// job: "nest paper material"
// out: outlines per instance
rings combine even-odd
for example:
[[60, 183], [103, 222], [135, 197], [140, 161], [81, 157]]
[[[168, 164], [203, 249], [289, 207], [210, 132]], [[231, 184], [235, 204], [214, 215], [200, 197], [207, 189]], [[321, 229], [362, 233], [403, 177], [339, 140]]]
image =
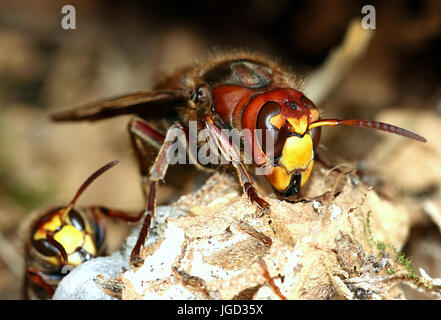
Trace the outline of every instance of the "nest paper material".
[[[122, 272], [116, 276], [114, 272], [110, 278], [94, 275], [94, 281], [88, 283], [102, 288], [107, 295], [122, 299], [327, 299], [335, 297], [373, 299], [402, 298], [402, 293], [395, 285], [406, 278], [406, 270], [395, 263], [392, 256], [379, 255], [370, 237], [400, 248], [406, 239], [410, 224], [409, 216], [403, 206], [381, 199], [374, 191], [345, 175], [334, 191], [317, 200], [304, 200], [294, 203], [268, 198], [272, 209], [270, 214], [262, 216], [243, 194], [239, 193], [235, 181], [221, 174], [214, 174], [198, 192], [185, 196], [168, 208], [181, 213], [174, 217], [164, 218], [163, 223], [156, 223], [153, 233], [154, 237], [143, 251], [144, 263], [140, 268], [128, 270], [127, 261], [121, 267]], [[337, 175], [332, 179], [320, 172], [315, 172], [313, 180], [316, 185], [309, 189], [326, 191], [331, 189]], [[366, 229], [368, 212], [370, 217], [370, 235]], [[58, 288], [55, 298], [67, 298], [58, 292], [65, 290]], [[394, 269], [395, 275], [388, 273], [387, 268]], [[68, 278], [81, 270], [75, 270]], [[131, 238], [137, 237], [135, 230]], [[65, 279], [59, 286], [64, 286]]]

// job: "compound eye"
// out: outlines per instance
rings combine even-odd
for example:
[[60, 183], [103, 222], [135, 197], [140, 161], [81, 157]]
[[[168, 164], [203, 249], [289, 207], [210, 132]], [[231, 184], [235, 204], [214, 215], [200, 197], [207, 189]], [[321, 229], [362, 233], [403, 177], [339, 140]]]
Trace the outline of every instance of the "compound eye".
[[[271, 119], [281, 113], [281, 107], [279, 103], [271, 101], [264, 104], [261, 109], [258, 115], [257, 120], [257, 128], [262, 130], [262, 134], [258, 136], [260, 144], [263, 150], [267, 157], [272, 158], [277, 157], [281, 154], [286, 137], [285, 130], [286, 132], [284, 125], [280, 130], [271, 124]], [[271, 143], [273, 148], [269, 148]], [[267, 140], [268, 137], [271, 140]]]
[[264, 104], [259, 112], [257, 120], [257, 128], [262, 129], [272, 129], [275, 127], [270, 123], [271, 118], [281, 113], [281, 107], [279, 103], [271, 101]]
[[321, 127], [317, 127], [312, 129], [311, 130], [310, 134], [313, 142], [313, 148], [315, 151], [317, 146], [318, 146], [321, 134]]
[[80, 214], [80, 213], [73, 209], [69, 212], [68, 216], [71, 223], [75, 228], [81, 231], [85, 229], [85, 224], [84, 220]]
[[33, 245], [36, 250], [43, 255], [48, 256], [56, 256], [59, 252], [60, 251], [47, 240], [45, 239], [38, 239], [40, 240], [35, 240], [33, 241]]

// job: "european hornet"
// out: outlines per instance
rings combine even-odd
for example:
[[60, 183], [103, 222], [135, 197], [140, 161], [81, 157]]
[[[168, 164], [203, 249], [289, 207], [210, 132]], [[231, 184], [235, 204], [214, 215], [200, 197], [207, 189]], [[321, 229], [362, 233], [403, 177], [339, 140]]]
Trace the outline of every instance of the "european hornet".
[[[280, 197], [285, 198], [295, 195], [308, 180], [314, 163], [314, 153], [320, 140], [321, 126], [348, 126], [369, 128], [381, 130], [424, 142], [424, 138], [407, 130], [382, 122], [354, 119], [349, 120], [321, 119], [319, 109], [297, 87], [295, 76], [286, 68], [267, 58], [253, 54], [239, 52], [227, 55], [222, 55], [176, 72], [158, 82], [152, 91], [142, 91], [95, 103], [52, 115], [53, 121], [95, 121], [120, 115], [133, 114], [138, 116], [130, 121], [128, 129], [138, 161], [143, 183], [146, 199], [146, 216], [137, 241], [131, 255], [131, 262], [136, 265], [140, 261], [139, 252], [146, 239], [151, 221], [155, 214], [155, 196], [157, 183], [164, 178], [168, 167], [167, 154], [173, 144], [167, 137], [172, 130], [181, 129], [185, 134], [187, 144], [190, 148], [186, 149], [189, 159], [197, 159], [202, 143], [198, 140], [196, 148], [191, 149], [189, 123], [196, 122], [197, 128], [208, 130], [210, 144], [220, 151], [221, 156], [232, 160], [225, 164], [219, 165], [195, 163], [200, 167], [217, 170], [222, 167], [234, 169], [246, 196], [265, 213], [269, 212], [270, 206], [258, 193], [249, 172], [253, 170], [271, 168], [263, 175]], [[252, 146], [252, 163], [245, 163], [243, 151], [226, 136], [225, 129], [249, 130], [252, 134], [241, 138], [243, 142]], [[155, 147], [158, 151], [154, 162], [149, 170], [147, 158], [149, 146]], [[259, 128], [263, 133], [256, 139], [256, 134]], [[165, 118], [167, 125], [161, 125]], [[267, 149], [268, 144], [274, 147]]]
[[67, 206], [54, 208], [41, 213], [32, 219], [25, 243], [25, 275], [23, 289], [23, 294], [26, 299], [51, 299], [59, 282], [71, 269], [95, 257], [105, 255], [105, 249], [103, 245], [105, 238], [105, 226], [103, 217], [106, 216], [131, 222], [139, 221], [143, 216], [143, 211], [136, 217], [130, 215], [118, 210], [114, 210], [99, 206], [92, 206], [80, 209], [74, 207], [77, 200], [88, 186], [100, 175], [118, 163], [118, 161], [113, 161], [104, 166], [91, 175], [81, 186]]

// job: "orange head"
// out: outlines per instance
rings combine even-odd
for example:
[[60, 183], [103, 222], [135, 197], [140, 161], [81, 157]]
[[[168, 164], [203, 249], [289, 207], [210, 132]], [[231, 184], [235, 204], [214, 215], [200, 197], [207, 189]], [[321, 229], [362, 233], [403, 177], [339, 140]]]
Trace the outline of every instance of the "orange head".
[[259, 139], [259, 146], [267, 161], [272, 163], [274, 169], [266, 177], [276, 191], [284, 196], [288, 197], [298, 192], [309, 178], [314, 162], [314, 153], [319, 141], [322, 126], [335, 126], [344, 125], [377, 129], [397, 134], [423, 142], [427, 141], [423, 137], [401, 128], [388, 124], [374, 121], [353, 119], [352, 120], [320, 119], [318, 108], [300, 91], [289, 88], [275, 89], [256, 96], [250, 101], [251, 109], [258, 110], [256, 121], [256, 128], [263, 131]]

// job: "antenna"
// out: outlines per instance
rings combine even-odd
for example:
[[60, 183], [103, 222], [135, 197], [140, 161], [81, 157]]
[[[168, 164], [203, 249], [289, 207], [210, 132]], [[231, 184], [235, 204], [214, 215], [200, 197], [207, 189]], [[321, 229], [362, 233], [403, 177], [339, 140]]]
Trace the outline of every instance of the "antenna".
[[350, 120], [328, 119], [322, 119], [314, 122], [310, 124], [308, 128], [311, 129], [318, 127], [325, 126], [342, 126], [340, 125], [355, 127], [359, 127], [375, 129], [380, 130], [399, 135], [412, 139], [413, 139], [424, 143], [428, 141], [423, 137], [417, 134], [402, 128], [389, 124], [381, 122], [369, 120], [352, 119]]
[[80, 187], [73, 198], [68, 205], [65, 212], [69, 212], [70, 210], [74, 205], [77, 200], [92, 182], [98, 177], [105, 172], [119, 163], [118, 159], [111, 162], [102, 167], [92, 174]]

